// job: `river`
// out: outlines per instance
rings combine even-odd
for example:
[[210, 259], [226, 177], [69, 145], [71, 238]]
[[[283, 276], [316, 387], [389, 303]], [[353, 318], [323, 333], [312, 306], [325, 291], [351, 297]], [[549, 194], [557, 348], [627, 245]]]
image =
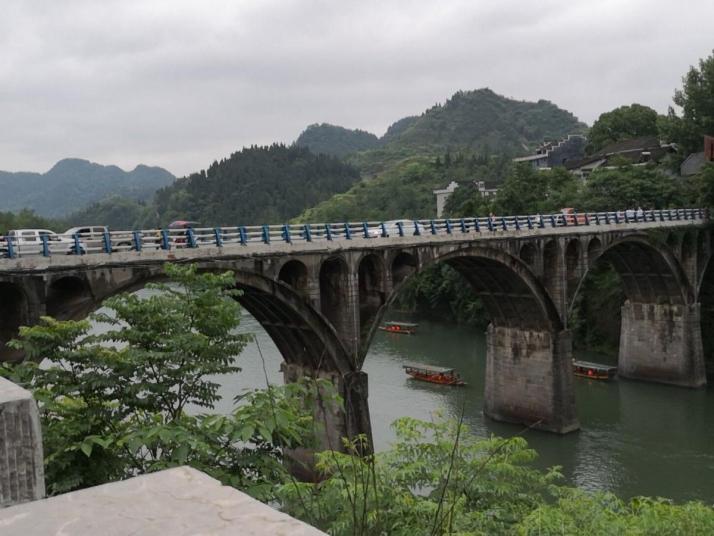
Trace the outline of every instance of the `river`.
[[[695, 499], [714, 504], [714, 391], [685, 389], [623, 380], [604, 382], [575, 378], [576, 401], [581, 430], [564, 436], [530, 430], [525, 436], [529, 443], [539, 454], [537, 465], [543, 468], [555, 465], [561, 466], [567, 482], [589, 490], [608, 490], [624, 498], [641, 495], [669, 497], [678, 501]], [[485, 360], [485, 334], [476, 329], [420, 321], [418, 335], [408, 336], [378, 332], [371, 346], [363, 368], [369, 376], [369, 402], [376, 450], [384, 450], [395, 437], [389, 424], [403, 415], [427, 420], [435, 410], [442, 410], [447, 415], [458, 419], [463, 407], [465, 421], [474, 434], [483, 437], [493, 434], [508, 436], [521, 432], [523, 427], [493, 422], [482, 415]], [[244, 312], [240, 331], [255, 334], [258, 343], [250, 343], [238, 359], [242, 372], [222, 379], [223, 400], [216, 409], [230, 412], [233, 397], [247, 389], [264, 386], [266, 381], [258, 346], [263, 354], [268, 380], [274, 383], [283, 383], [279, 369], [282, 358], [267, 334], [255, 320]], [[469, 385], [462, 388], [434, 385], [408, 379], [401, 366], [408, 360], [457, 368]], [[598, 361], [614, 363], [616, 356], [597, 356]]]

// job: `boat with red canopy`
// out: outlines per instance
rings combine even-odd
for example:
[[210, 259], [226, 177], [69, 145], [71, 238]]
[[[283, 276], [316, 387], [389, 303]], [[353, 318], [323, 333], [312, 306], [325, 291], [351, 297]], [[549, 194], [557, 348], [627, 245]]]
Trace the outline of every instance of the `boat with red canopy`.
[[416, 333], [416, 329], [419, 325], [415, 323], [403, 322], [389, 321], [391, 322], [385, 322], [384, 325], [379, 326], [380, 330], [392, 333], [405, 334], [411, 335]]
[[608, 380], [612, 378], [616, 375], [617, 367], [585, 361], [573, 360], [573, 369], [576, 376], [600, 380]]
[[455, 369], [422, 364], [418, 364], [414, 363], [403, 365], [405, 372], [413, 378], [418, 380], [445, 385], [462, 386], [467, 385], [454, 370]]

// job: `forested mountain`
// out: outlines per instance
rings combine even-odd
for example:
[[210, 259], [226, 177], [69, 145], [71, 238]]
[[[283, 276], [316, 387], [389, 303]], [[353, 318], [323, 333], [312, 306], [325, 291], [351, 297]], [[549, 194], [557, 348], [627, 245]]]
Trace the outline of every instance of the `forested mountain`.
[[534, 102], [517, 101], [498, 95], [488, 88], [473, 91], [456, 93], [442, 105], [436, 105], [417, 117], [407, 117], [393, 124], [382, 139], [383, 145], [379, 148], [350, 154], [346, 160], [357, 167], [367, 179], [346, 192], [324, 202], [300, 216], [301, 220], [381, 219], [429, 217], [436, 211], [432, 189], [446, 186], [454, 177], [496, 181], [503, 177], [511, 156], [525, 153], [547, 139], [558, 139], [570, 134], [583, 132], [588, 128], [570, 113], [545, 100]]
[[326, 154], [341, 157], [351, 153], [375, 148], [380, 146], [380, 140], [376, 135], [362, 130], [351, 130], [343, 127], [323, 123], [309, 125], [300, 135], [296, 141], [296, 145], [309, 148], [315, 154]]
[[31, 209], [43, 216], [52, 217], [60, 217], [100, 200], [111, 194], [124, 196], [134, 199], [149, 199], [157, 189], [171, 184], [176, 178], [165, 169], [140, 165], [128, 173], [116, 166], [105, 166], [79, 159], [65, 159], [60, 161], [46, 173], [19, 172], [15, 173], [0, 171], [0, 210], [15, 211], [25, 208]]
[[571, 113], [561, 109], [547, 100], [540, 100], [536, 103], [509, 99], [497, 94], [489, 89], [485, 88], [473, 91], [459, 91], [444, 103], [433, 106], [396, 135], [390, 144], [427, 150], [431, 153], [462, 148], [477, 149], [488, 148], [499, 151], [520, 152], [547, 139], [560, 138], [572, 133], [584, 132], [588, 128]]
[[322, 154], [317, 156], [304, 147], [274, 144], [270, 146], [246, 148], [219, 162], [215, 162], [208, 169], [177, 180], [175, 184], [158, 191], [155, 197], [155, 208], [163, 224], [174, 219], [191, 219], [207, 225], [245, 225], [284, 222], [337, 193], [343, 192], [360, 179], [359, 171], [334, 157]]

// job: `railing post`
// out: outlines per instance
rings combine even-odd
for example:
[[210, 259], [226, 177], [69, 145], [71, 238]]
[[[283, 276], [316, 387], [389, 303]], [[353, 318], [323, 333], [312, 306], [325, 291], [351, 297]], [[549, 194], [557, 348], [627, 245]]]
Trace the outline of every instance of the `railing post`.
[[550, 216], [551, 225], [554, 229], [556, 226], [555, 216], [552, 213]]
[[467, 228], [466, 223], [464, 218], [461, 218], [460, 220], [460, 224], [461, 232], [463, 233], [467, 233], [469, 232]]
[[290, 244], [291, 243], [292, 243], [290, 231], [289, 226], [288, 224], [284, 224], [282, 228], [282, 236], [285, 242]]
[[269, 225], [265, 224], [262, 227], [262, 241], [266, 244], [270, 244], [270, 232]]
[[659, 218], [662, 223], [664, 220], [664, 214], [663, 210], [660, 209], [658, 212], [659, 212]]
[[615, 211], [614, 214], [614, 218], [615, 224], [619, 224], [619, 215], [618, 211]]
[[369, 233], [368, 224], [365, 222], [363, 222], [363, 230], [364, 238], [369, 238]]
[[489, 231], [493, 232], [494, 231], [494, 227], [493, 222], [491, 217], [489, 216], [487, 221], [488, 223], [488, 227]]
[[380, 225], [381, 227], [381, 237], [384, 238], [388, 237], [389, 236], [386, 228], [386, 224], [383, 222], [382, 221]]
[[594, 213], [595, 219], [595, 223], [596, 225], [600, 225], [600, 220], [599, 215], [598, 213]]
[[238, 230], [240, 243], [242, 245], [247, 245], [247, 232], [244, 226], [240, 226]]
[[588, 213], [584, 213], [585, 225], [588, 226], [590, 225], [590, 221]]
[[480, 227], [478, 218], [474, 218], [473, 220], [474, 226], [474, 230], [478, 233], [480, 233]]
[[219, 246], [219, 248], [223, 246], [222, 231], [223, 230], [219, 227], [215, 227], [214, 230], [215, 243], [218, 248]]
[[164, 250], [169, 250], [170, 248], [169, 235], [167, 230], [162, 228], [161, 233], [161, 248]]
[[310, 224], [304, 224], [303, 231], [304, 237], [307, 242], [311, 242], [312, 241], [311, 230]]
[[79, 255], [83, 254], [81, 245], [79, 235], [78, 233], [74, 233], [73, 236], [74, 243], [73, 245], [74, 253], [78, 255]]
[[538, 221], [539, 228], [545, 228], [545, 221], [542, 215], [540, 213], [539, 215], [539, 223]]
[[350, 240], [351, 240], [351, 232], [350, 228], [349, 223], [345, 222], [344, 225], [344, 229], [345, 239]]
[[518, 216], [514, 216], [515, 226], [515, 228], [518, 232], [520, 229], [520, 225]]
[[446, 218], [445, 223], [447, 234], [452, 234], [452, 229], [451, 224], [449, 219], [447, 219]]
[[133, 231], [132, 233], [134, 249], [138, 252], [141, 252], [142, 248], [142, 237], [140, 231]]
[[332, 232], [331, 225], [329, 224], [325, 224], [325, 234], [326, 238], [328, 241], [332, 241]]
[[533, 225], [530, 214], [528, 217], [527, 215], [527, 225], [529, 230], [531, 230], [533, 229]]
[[111, 255], [112, 251], [111, 237], [109, 233], [109, 232], [105, 230], [103, 233], [103, 238], [104, 252]]
[[434, 220], [431, 220], [430, 223], [431, 233], [432, 235], [436, 235], [437, 233], [437, 229]]
[[675, 209], [676, 218], [677, 220], [681, 220], [681, 214], [680, 209]]
[[48, 257], [50, 256], [50, 253], [48, 240], [48, 236], [43, 234], [40, 238], [41, 238], [42, 246], [42, 252], [43, 256]]
[[398, 229], [398, 233], [400, 237], [403, 237], [404, 235], [403, 222], [399, 221], [396, 223]]
[[15, 258], [15, 253], [14, 246], [12, 242], [13, 237], [9, 236], [5, 236], [5, 240], [7, 244], [7, 254], [8, 258], [12, 259]]
[[506, 218], [502, 216], [501, 219], [502, 230], [507, 231], [508, 229], [507, 224], [505, 219]]
[[188, 244], [189, 248], [196, 248], [197, 244], [194, 230], [190, 227], [187, 230], [186, 235], [187, 233]]

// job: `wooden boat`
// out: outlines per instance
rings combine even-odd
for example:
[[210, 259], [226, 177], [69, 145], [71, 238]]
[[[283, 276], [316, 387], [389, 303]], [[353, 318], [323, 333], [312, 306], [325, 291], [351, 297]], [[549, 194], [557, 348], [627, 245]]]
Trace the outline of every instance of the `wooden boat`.
[[379, 329], [385, 331], [392, 333], [407, 334], [415, 334], [418, 326], [416, 323], [402, 322], [390, 321], [392, 322], [385, 322], [383, 326], [379, 326]]
[[574, 374], [577, 376], [593, 379], [602, 380], [608, 380], [614, 377], [617, 371], [617, 367], [585, 361], [573, 360], [573, 366]]
[[405, 372], [413, 378], [418, 380], [445, 385], [462, 386], [467, 384], [457, 374], [453, 368], [447, 368], [421, 364], [408, 364], [403, 366]]

